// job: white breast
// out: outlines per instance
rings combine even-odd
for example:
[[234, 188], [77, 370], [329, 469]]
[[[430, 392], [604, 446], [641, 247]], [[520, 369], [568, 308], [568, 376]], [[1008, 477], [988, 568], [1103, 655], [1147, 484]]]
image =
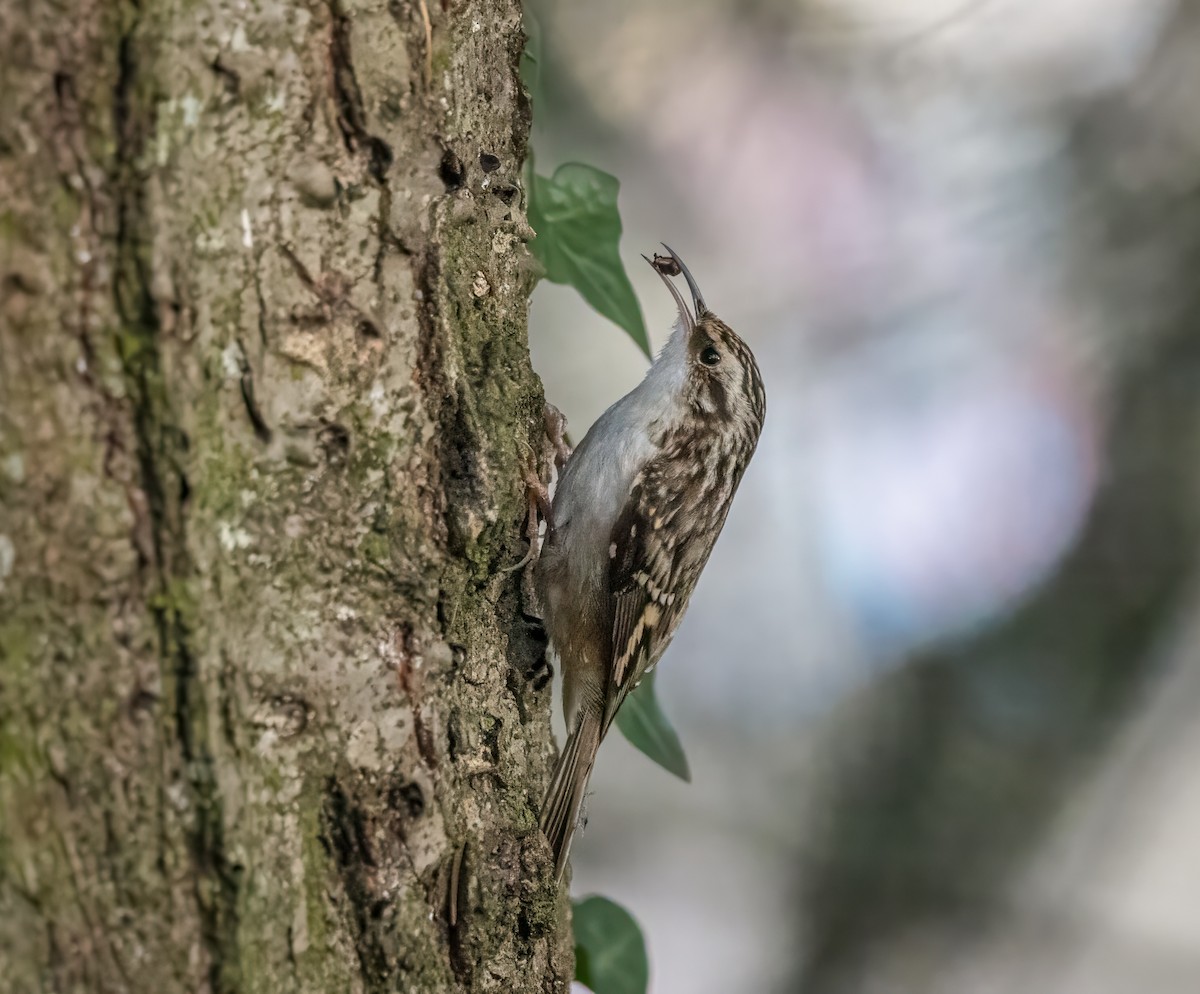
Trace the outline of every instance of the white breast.
[[656, 441], [679, 415], [681, 394], [687, 377], [685, 331], [679, 324], [643, 380], [636, 388], [615, 403], [595, 422], [567, 462], [553, 499], [557, 543], [567, 565], [569, 598], [575, 602], [608, 593], [600, 588], [607, 575], [608, 551], [612, 529], [629, 496], [636, 476], [657, 453]]

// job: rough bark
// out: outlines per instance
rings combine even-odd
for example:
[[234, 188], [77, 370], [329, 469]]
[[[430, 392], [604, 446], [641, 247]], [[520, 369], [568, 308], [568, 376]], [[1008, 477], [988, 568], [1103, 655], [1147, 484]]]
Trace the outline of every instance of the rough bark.
[[529, 111], [517, 74], [522, 40], [516, 0], [188, 0], [91, 0], [0, 9], [0, 692], [0, 967], [9, 991], [564, 991], [571, 962], [563, 899], [551, 882], [535, 813], [551, 750], [542, 644], [521, 616], [516, 576], [498, 569], [520, 558], [524, 443], [540, 429], [541, 389], [527, 358], [527, 229], [518, 181]]

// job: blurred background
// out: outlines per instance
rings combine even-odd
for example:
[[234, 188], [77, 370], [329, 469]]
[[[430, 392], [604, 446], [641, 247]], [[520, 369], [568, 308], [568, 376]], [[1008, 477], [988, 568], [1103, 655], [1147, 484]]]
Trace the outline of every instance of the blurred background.
[[[1158, 0], [538, 0], [545, 97], [534, 136], [540, 173], [577, 158], [620, 177], [624, 254], [657, 348], [671, 330], [674, 305], [640, 255], [666, 240], [686, 259], [712, 307], [752, 344], [767, 382], [768, 417], [761, 444], [681, 631], [659, 668], [658, 690], [691, 758], [693, 784], [677, 782], [614, 735], [600, 754], [586, 830], [573, 847], [575, 895], [600, 892], [626, 905], [644, 926], [657, 994], [743, 991], [956, 994], [1017, 991], [1190, 994], [1200, 990], [1200, 601], [1195, 579], [1200, 441], [1200, 8]], [[567, 288], [542, 282], [533, 298], [533, 362], [577, 440], [605, 407], [638, 382], [647, 364], [631, 341]]]

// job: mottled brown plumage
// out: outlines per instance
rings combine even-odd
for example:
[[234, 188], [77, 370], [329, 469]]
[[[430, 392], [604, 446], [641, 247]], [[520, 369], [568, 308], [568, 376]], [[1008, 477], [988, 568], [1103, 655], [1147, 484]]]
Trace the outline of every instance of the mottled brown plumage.
[[[640, 385], [604, 413], [565, 464], [553, 502], [552, 524], [535, 574], [547, 630], [564, 673], [564, 703], [569, 733], [542, 810], [541, 827], [554, 851], [558, 873], [562, 872], [597, 749], [628, 694], [660, 658], [674, 634], [727, 515], [734, 494], [756, 446], [765, 413], [765, 391], [751, 351], [728, 326], [709, 311], [687, 268], [669, 248], [670, 258], [650, 260], [677, 301], [680, 317], [675, 331]], [[694, 316], [670, 278], [671, 271], [683, 273], [692, 292]]]

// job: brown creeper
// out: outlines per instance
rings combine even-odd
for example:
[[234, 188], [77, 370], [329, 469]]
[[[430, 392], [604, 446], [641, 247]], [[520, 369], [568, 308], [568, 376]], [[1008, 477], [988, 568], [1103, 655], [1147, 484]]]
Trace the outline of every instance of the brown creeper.
[[[680, 312], [676, 328], [641, 384], [601, 415], [565, 464], [554, 497], [545, 546], [536, 567], [536, 582], [548, 636], [562, 664], [564, 708], [569, 733], [542, 808], [540, 827], [555, 853], [556, 873], [561, 876], [597, 751], [625, 697], [657, 662], [673, 636], [729, 510], [731, 501], [758, 441], [765, 413], [765, 394], [757, 364], [745, 343], [708, 309], [694, 279], [677, 255], [667, 246], [668, 257], [648, 258], [674, 297]], [[694, 313], [669, 277], [682, 272], [691, 291]]]

